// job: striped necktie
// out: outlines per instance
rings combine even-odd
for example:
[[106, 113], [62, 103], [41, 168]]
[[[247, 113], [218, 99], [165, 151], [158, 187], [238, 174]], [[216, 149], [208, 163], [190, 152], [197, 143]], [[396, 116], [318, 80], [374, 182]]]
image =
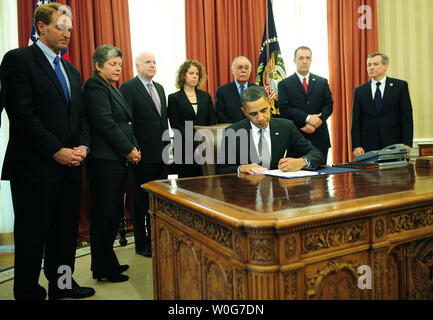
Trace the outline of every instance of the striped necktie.
[[246, 86], [242, 85], [240, 87], [240, 96], [242, 97], [245, 91], [245, 87]]
[[161, 107], [158, 98], [156, 96], [151, 83], [149, 83], [148, 86], [149, 91], [150, 95], [152, 98], [154, 102], [160, 116], [161, 116]]
[[68, 105], [70, 102], [70, 97], [68, 88], [67, 84], [66, 79], [60, 67], [60, 60], [58, 56], [56, 56], [56, 57], [54, 60], [55, 72], [63, 90], [65, 96], [66, 102]]

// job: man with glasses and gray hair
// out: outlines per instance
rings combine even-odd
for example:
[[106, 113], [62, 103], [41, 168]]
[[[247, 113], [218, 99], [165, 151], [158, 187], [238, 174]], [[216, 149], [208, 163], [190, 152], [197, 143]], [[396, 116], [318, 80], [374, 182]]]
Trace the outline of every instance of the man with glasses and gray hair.
[[403, 80], [387, 77], [386, 73], [389, 66], [389, 60], [388, 56], [382, 53], [377, 52], [369, 55], [367, 59], [367, 70], [371, 80], [356, 88], [355, 87], [352, 113], [351, 134], [353, 154], [355, 156], [374, 150], [379, 150], [390, 145], [400, 143], [405, 145], [410, 151], [413, 143], [413, 114], [411, 101], [407, 82]]
[[217, 116], [217, 121], [219, 124], [226, 123], [233, 123], [246, 118], [241, 110], [241, 95], [251, 86], [255, 86], [255, 83], [249, 82], [249, 80], [252, 68], [252, 64], [248, 58], [243, 56], [238, 56], [233, 60], [231, 69], [235, 80], [216, 89], [215, 100], [215, 105]]

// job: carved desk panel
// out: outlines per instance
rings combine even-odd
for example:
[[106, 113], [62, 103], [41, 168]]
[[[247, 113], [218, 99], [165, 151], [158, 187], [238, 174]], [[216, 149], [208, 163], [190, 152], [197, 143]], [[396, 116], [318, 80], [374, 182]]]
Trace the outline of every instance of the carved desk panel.
[[[155, 299], [433, 299], [433, 170], [408, 167], [377, 171], [367, 171], [294, 179], [285, 179], [267, 176], [225, 175], [173, 180], [154, 181], [142, 186], [150, 193], [151, 204], [150, 208], [151, 220], [154, 284]], [[371, 278], [367, 272], [361, 270], [371, 270]]]

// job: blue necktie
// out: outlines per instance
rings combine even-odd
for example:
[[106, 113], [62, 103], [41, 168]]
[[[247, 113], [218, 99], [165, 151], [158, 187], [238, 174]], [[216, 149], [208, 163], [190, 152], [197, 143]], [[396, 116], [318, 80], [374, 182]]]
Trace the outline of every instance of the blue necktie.
[[244, 85], [241, 85], [240, 88], [240, 95], [242, 98], [244, 91], [245, 93], [245, 89]]
[[67, 84], [66, 79], [60, 67], [60, 60], [58, 56], [57, 55], [54, 61], [55, 71], [55, 72], [59, 80], [62, 87], [63, 91], [65, 95], [66, 103], [69, 104], [70, 100], [69, 92]]
[[382, 98], [380, 88], [379, 88], [381, 84], [380, 82], [377, 82], [376, 85], [377, 86], [374, 98], [374, 102], [377, 108], [378, 112], [380, 111], [382, 102]]

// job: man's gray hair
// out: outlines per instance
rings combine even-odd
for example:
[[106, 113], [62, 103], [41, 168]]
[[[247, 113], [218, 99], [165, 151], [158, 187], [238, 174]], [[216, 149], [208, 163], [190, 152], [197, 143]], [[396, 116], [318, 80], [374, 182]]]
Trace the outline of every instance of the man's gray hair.
[[232, 68], [231, 66], [232, 71], [235, 71], [237, 61], [242, 59], [243, 60], [247, 60], [247, 61], [249, 65], [250, 70], [252, 69], [252, 65], [250, 60], [247, 57], [243, 56], [239, 56], [235, 58], [234, 59], [232, 63]]
[[249, 86], [245, 92], [243, 94], [241, 98], [241, 102], [243, 107], [246, 108], [246, 102], [254, 102], [258, 100], [263, 97], [266, 101], [269, 101], [269, 97], [264, 87], [260, 86]]
[[367, 60], [367, 64], [369, 59], [377, 56], [381, 56], [382, 60], [382, 64], [387, 65], [389, 64], [389, 60], [390, 60], [388, 56], [385, 54], [378, 52], [374, 52], [376, 53], [372, 53], [368, 55]]
[[94, 73], [97, 73], [96, 64], [97, 64], [101, 67], [103, 66], [106, 61], [113, 57], [121, 57], [123, 60], [123, 55], [121, 50], [111, 45], [100, 45], [95, 51], [92, 58], [93, 59], [93, 63]]

